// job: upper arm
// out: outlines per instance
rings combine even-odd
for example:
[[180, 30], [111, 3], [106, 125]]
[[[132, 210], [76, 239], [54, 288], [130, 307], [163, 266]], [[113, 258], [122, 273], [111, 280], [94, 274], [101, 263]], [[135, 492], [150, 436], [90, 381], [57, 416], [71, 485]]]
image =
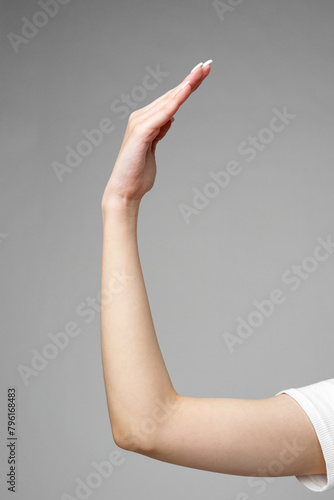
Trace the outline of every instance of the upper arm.
[[198, 398], [177, 396], [176, 410], [168, 415], [168, 419], [157, 425], [147, 447], [136, 451], [156, 459], [183, 466], [222, 473], [246, 476], [301, 476], [309, 474], [326, 474], [326, 466], [320, 445], [313, 426], [306, 413], [294, 399], [285, 393], [271, 398], [259, 400], [221, 398]]

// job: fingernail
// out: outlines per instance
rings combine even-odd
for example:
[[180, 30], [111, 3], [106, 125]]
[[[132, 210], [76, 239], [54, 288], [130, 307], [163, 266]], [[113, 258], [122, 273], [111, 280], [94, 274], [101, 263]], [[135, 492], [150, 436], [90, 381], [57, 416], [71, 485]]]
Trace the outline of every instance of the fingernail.
[[211, 58], [210, 60], [206, 61], [203, 65], [204, 68], [205, 66], [211, 64], [213, 62]]
[[181, 90], [187, 85], [190, 84], [190, 80], [189, 80], [181, 87], [180, 91]]
[[203, 65], [202, 61], [201, 63], [197, 64], [191, 71], [190, 73], [194, 72], [198, 67], [203, 66]]
[[169, 120], [173, 123], [175, 120], [175, 118], [173, 117]]

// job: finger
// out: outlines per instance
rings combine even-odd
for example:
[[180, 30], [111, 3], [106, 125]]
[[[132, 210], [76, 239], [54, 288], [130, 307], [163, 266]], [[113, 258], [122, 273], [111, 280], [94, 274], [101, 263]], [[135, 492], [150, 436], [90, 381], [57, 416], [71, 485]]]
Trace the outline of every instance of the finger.
[[192, 73], [189, 74], [186, 82], [181, 82], [172, 92], [168, 92], [160, 99], [154, 101], [153, 105], [142, 114], [137, 115], [139, 119], [137, 123], [137, 131], [136, 135], [141, 137], [146, 143], [154, 140], [159, 133], [160, 128], [164, 126], [174, 115], [182, 104], [210, 73], [210, 66], [208, 65], [203, 68], [200, 67]]
[[203, 80], [207, 77], [210, 72], [210, 65], [212, 61], [213, 60], [210, 60], [205, 63], [207, 65], [203, 66], [200, 66], [196, 67], [192, 70], [193, 72], [189, 73], [180, 84], [171, 91], [171, 95], [175, 95], [182, 87], [189, 80], [192, 88], [192, 92], [193, 92], [199, 87]]
[[[204, 72], [199, 68], [196, 72], [196, 74], [190, 74], [188, 80], [184, 79], [179, 85], [170, 91], [166, 94], [160, 99], [155, 101], [152, 105], [143, 109], [143, 114], [140, 114], [139, 118], [145, 120], [149, 119], [151, 117], [161, 109], [165, 108], [165, 107], [179, 92], [183, 91], [184, 85], [190, 81], [191, 91], [189, 95], [182, 93], [186, 100], [192, 92], [198, 88], [204, 79], [210, 73], [210, 69], [205, 68]], [[170, 117], [166, 118], [169, 119]]]
[[158, 104], [163, 100], [165, 100], [168, 96], [172, 94], [176, 87], [172, 89], [171, 89], [164, 94], [153, 101], [144, 107], [137, 110], [137, 111], [145, 113], [147, 111], [148, 111], [154, 107]]
[[178, 91], [166, 104], [156, 111], [153, 111], [151, 115], [146, 118], [142, 122], [138, 123], [138, 126], [136, 135], [146, 142], [151, 142], [159, 134], [159, 130], [170, 120], [182, 104], [188, 98], [192, 91], [190, 83], [186, 85]]
[[175, 87], [171, 89], [161, 96], [156, 99], [155, 100], [144, 107], [137, 110], [137, 111], [141, 111], [144, 113], [150, 110], [156, 106], [163, 101], [165, 101], [171, 96], [179, 90], [182, 86], [189, 78], [190, 74], [182, 81], [182, 82]]
[[177, 93], [188, 80], [190, 80], [192, 87], [192, 91], [196, 90], [210, 71], [210, 65], [208, 65], [203, 68], [199, 66], [193, 73], [189, 73], [180, 84], [175, 87], [171, 89], [162, 96], [143, 108], [142, 107], [143, 116], [149, 116], [150, 112], [154, 108], [158, 109], [157, 105], [161, 107], [161, 106], [165, 104], [168, 99]]
[[[205, 64], [205, 66], [195, 66], [192, 71], [183, 81], [181, 84], [174, 89], [174, 94], [176, 94], [189, 79], [190, 81], [193, 93], [198, 87], [199, 87], [203, 80], [207, 77], [210, 72], [210, 65], [212, 62], [212, 60], [208, 60]], [[199, 75], [199, 79], [195, 78], [195, 77]], [[191, 77], [193, 76], [194, 78]]]
[[209, 74], [211, 69], [210, 64], [207, 64], [206, 66], [202, 68], [202, 77], [200, 81], [192, 88], [192, 92], [193, 92], [200, 86], [202, 82]]
[[170, 94], [167, 99], [160, 101], [156, 107], [151, 109], [151, 113], [145, 117], [148, 119], [153, 117], [154, 113], [158, 113], [159, 111], [163, 111], [167, 112], [166, 120], [170, 120], [169, 111], [174, 110], [173, 115], [183, 103], [201, 84], [210, 72], [210, 66], [208, 65], [203, 68], [199, 68], [196, 71], [197, 75], [193, 78], [190, 78], [184, 82], [184, 81], [178, 86], [176, 91]]
[[[179, 85], [174, 88], [170, 90], [165, 94], [151, 103], [145, 107], [138, 110], [140, 113], [140, 118], [143, 119], [147, 118], [149, 116], [153, 113], [157, 111], [167, 103], [169, 99], [171, 99], [181, 88], [186, 82], [188, 80], [184, 79]], [[195, 82], [194, 80], [194, 85], [196, 84], [198, 79], [197, 78]]]
[[152, 147], [151, 149], [154, 154], [156, 147], [156, 146], [159, 141], [166, 135], [171, 126], [172, 122], [170, 119], [169, 121], [167, 121], [165, 125], [162, 126], [158, 134], [152, 142]]
[[187, 77], [178, 85], [175, 87], [171, 89], [148, 105], [142, 108], [141, 107], [142, 111], [146, 111], [150, 109], [163, 100], [167, 98], [178, 90], [187, 80], [191, 74], [190, 72]]

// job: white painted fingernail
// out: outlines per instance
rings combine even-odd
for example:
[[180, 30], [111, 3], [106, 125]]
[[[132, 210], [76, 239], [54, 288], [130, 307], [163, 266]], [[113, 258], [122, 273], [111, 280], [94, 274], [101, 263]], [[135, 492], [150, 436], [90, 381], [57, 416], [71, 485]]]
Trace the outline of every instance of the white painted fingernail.
[[190, 73], [194, 72], [198, 67], [203, 66], [203, 65], [202, 61], [201, 63], [197, 64], [191, 71]]
[[190, 84], [190, 80], [189, 80], [181, 87], [180, 91], [181, 90], [187, 85]]
[[203, 67], [212, 63], [213, 62], [211, 59], [207, 61], [203, 64]]

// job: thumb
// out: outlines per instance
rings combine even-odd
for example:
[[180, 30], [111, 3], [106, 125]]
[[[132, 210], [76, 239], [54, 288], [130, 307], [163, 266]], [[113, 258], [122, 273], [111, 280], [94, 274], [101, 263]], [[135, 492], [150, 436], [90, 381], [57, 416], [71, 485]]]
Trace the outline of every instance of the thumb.
[[160, 129], [159, 133], [158, 134], [152, 142], [152, 151], [154, 154], [156, 147], [157, 143], [165, 136], [170, 128], [172, 123], [175, 119], [173, 116], [172, 118], [165, 123]]

